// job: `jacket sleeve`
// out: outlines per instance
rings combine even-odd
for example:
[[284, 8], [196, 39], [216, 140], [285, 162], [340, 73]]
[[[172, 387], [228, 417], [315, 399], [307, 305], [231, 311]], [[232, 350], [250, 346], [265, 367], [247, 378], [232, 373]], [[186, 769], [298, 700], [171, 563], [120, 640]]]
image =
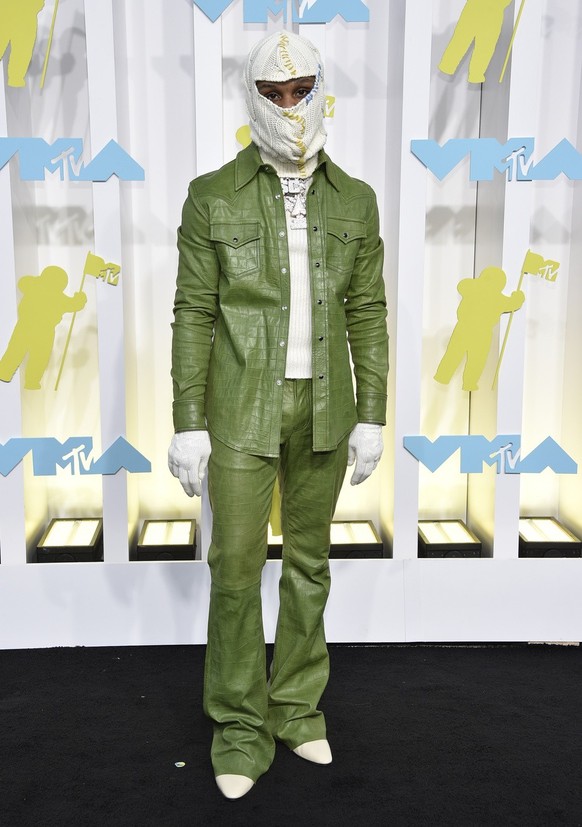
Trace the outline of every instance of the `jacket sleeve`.
[[375, 195], [371, 191], [371, 202], [367, 222], [367, 234], [360, 247], [346, 296], [345, 309], [349, 344], [354, 367], [358, 421], [382, 424], [386, 422], [388, 355], [388, 341], [386, 319], [387, 314], [383, 271], [384, 249], [379, 233], [379, 217]]
[[179, 257], [176, 296], [175, 294], [172, 346], [173, 416], [175, 430], [206, 429], [204, 410], [207, 379], [214, 326], [218, 311], [218, 289], [220, 269], [214, 246], [210, 237], [210, 226], [208, 212], [196, 196], [194, 181], [190, 186], [183, 209], [181, 225], [178, 230], [178, 243]]

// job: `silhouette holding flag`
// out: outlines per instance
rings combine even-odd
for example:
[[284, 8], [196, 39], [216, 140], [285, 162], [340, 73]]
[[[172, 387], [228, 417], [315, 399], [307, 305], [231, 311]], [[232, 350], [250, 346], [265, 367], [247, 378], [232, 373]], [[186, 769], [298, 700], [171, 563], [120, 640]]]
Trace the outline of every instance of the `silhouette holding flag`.
[[8, 62], [8, 85], [12, 87], [25, 87], [25, 79], [32, 57], [37, 34], [38, 22], [38, 15], [45, 5], [44, 0], [0, 0], [0, 60], [10, 46], [10, 54]]
[[[555, 282], [557, 278], [560, 264], [552, 260], [545, 260], [543, 256], [528, 250], [525, 256], [521, 271], [517, 289], [520, 293], [525, 274], [529, 274], [540, 277], [549, 282]], [[499, 373], [506, 347], [513, 318], [513, 312], [512, 312], [507, 326], [501, 350], [492, 385], [493, 390], [496, 386]]]
[[82, 310], [86, 303], [86, 295], [80, 290], [72, 296], [65, 295], [64, 291], [68, 283], [67, 273], [61, 268], [56, 266], [50, 266], [45, 268], [39, 276], [24, 276], [18, 282], [18, 287], [23, 295], [18, 307], [18, 319], [5, 352], [0, 362], [0, 381], [10, 382], [22, 362], [28, 357], [25, 369], [25, 389], [36, 390], [41, 387], [41, 380], [49, 361], [54, 342], [56, 326], [61, 322], [64, 313], [75, 313]]
[[493, 331], [503, 313], [516, 311], [521, 307], [525, 299], [524, 293], [519, 289], [508, 296], [503, 293], [506, 282], [506, 276], [503, 270], [497, 267], [486, 267], [477, 279], [467, 278], [460, 281], [456, 288], [462, 297], [457, 312], [457, 321], [444, 355], [433, 379], [443, 384], [448, 384], [456, 370], [466, 356], [462, 388], [466, 391], [474, 391], [478, 389], [478, 382], [483, 371], [489, 353]]
[[[84, 267], [79, 291], [83, 291], [86, 275], [102, 280], [108, 284], [116, 286], [119, 282], [120, 266], [110, 262], [106, 263], [104, 259], [88, 251]], [[55, 384], [55, 391], [58, 390], [72, 334], [73, 327], [76, 319], [76, 313], [73, 313], [67, 336], [59, 370]]]
[[505, 8], [511, 4], [512, 0], [467, 0], [449, 43], [445, 50], [438, 67], [445, 74], [454, 75], [461, 61], [474, 42], [474, 46], [469, 66], [469, 75], [468, 79], [470, 83], [485, 83], [485, 75], [495, 51], [502, 30]]

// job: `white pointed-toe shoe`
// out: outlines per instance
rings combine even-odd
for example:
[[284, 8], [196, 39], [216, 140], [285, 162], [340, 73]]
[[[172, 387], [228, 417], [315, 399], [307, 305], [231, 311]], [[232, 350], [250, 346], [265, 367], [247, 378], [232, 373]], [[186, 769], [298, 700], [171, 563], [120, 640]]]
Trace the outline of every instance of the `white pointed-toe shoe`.
[[319, 764], [330, 764], [332, 760], [331, 750], [328, 742], [325, 738], [304, 743], [293, 750], [294, 753], [307, 760]]
[[233, 799], [241, 798], [253, 787], [254, 783], [251, 779], [243, 775], [231, 774], [216, 775], [216, 782], [219, 789], [226, 798]]

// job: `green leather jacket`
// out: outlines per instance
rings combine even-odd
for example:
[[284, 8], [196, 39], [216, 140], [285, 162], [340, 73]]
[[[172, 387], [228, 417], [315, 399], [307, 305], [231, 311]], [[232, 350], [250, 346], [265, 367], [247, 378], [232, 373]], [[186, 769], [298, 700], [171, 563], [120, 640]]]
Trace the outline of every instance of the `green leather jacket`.
[[[174, 311], [172, 358], [175, 430], [208, 429], [214, 437], [235, 449], [266, 456], [278, 456], [289, 319], [290, 286], [286, 220], [280, 182], [272, 167], [263, 165], [257, 147], [252, 144], [222, 168], [191, 182], [178, 233], [179, 263]], [[358, 421], [385, 424], [388, 359], [382, 242], [379, 236], [376, 196], [368, 185], [347, 175], [321, 151], [307, 199], [309, 253], [312, 286], [313, 450], [333, 450]], [[354, 367], [357, 407], [354, 401], [348, 342]]]

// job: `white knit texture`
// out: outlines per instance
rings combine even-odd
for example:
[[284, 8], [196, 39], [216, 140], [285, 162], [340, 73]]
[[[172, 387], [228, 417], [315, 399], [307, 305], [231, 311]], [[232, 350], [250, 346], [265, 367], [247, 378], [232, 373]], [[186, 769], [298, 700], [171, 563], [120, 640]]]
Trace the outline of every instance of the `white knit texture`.
[[312, 378], [312, 336], [311, 295], [307, 229], [290, 229], [290, 216], [287, 215], [288, 237], [290, 272], [290, 318], [285, 378]]
[[256, 81], [261, 80], [276, 82], [284, 82], [294, 78], [306, 77], [317, 74], [318, 69], [321, 64], [321, 59], [317, 49], [310, 41], [289, 31], [281, 31], [267, 36], [257, 43], [250, 51], [245, 70], [245, 80], [248, 89], [253, 87]]
[[284, 160], [266, 147], [262, 146], [260, 149], [261, 158], [264, 163], [272, 166], [280, 177], [297, 178], [306, 179], [312, 176], [318, 164], [318, 154], [305, 160], [300, 164], [294, 161]]
[[[326, 142], [327, 134], [324, 126], [325, 96], [323, 68], [319, 52], [309, 41], [290, 32], [284, 31], [267, 37], [251, 50], [244, 72], [247, 108], [249, 113], [252, 140], [260, 148], [263, 158], [268, 161], [277, 158], [296, 167], [300, 176], [305, 177], [313, 173], [313, 164], [306, 168], [306, 164], [317, 155]], [[314, 87], [307, 96], [291, 108], [282, 108], [259, 93], [256, 86], [257, 81], [285, 82], [292, 79], [312, 76], [316, 78]], [[285, 170], [286, 175], [294, 174]]]

